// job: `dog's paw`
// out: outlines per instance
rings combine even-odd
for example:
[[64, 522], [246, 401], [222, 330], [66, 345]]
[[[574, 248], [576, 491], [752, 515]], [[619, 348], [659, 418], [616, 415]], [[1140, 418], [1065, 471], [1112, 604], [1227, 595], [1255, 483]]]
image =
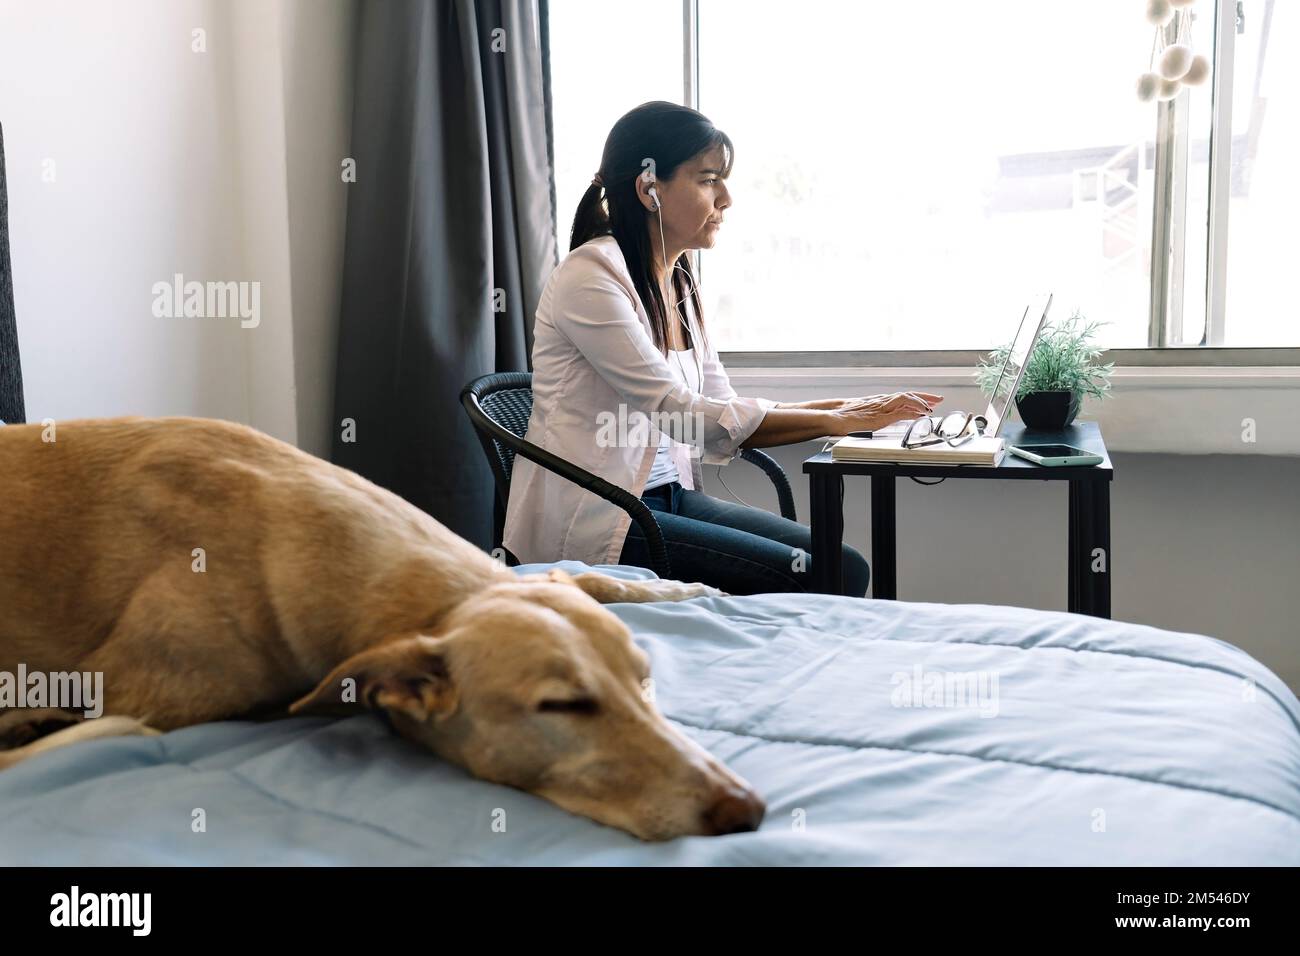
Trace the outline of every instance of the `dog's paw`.
[[722, 591], [718, 588], [697, 582], [674, 582], [663, 582], [670, 586], [668, 595], [660, 600], [682, 601], [702, 597], [726, 597], [731, 596], [726, 592]]

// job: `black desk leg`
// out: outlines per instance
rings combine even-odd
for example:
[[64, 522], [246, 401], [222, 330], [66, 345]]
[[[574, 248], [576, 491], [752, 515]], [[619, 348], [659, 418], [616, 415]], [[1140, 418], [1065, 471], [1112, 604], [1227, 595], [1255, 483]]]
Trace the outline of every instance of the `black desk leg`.
[[842, 557], [843, 517], [841, 491], [843, 477], [833, 473], [812, 473], [810, 479], [812, 557], [812, 589], [818, 593], [842, 594]]
[[1111, 617], [1111, 588], [1112, 560], [1110, 526], [1109, 482], [1093, 480], [1070, 480], [1069, 485], [1069, 543], [1068, 608], [1070, 612], [1106, 618]]
[[1072, 613], [1078, 613], [1081, 599], [1081, 593], [1079, 571], [1080, 566], [1079, 553], [1081, 534], [1079, 528], [1080, 519], [1081, 497], [1086, 491], [1086, 482], [1068, 481], [1068, 531], [1067, 610]]
[[871, 480], [871, 494], [872, 550], [870, 562], [871, 596], [876, 599], [896, 600], [896, 489], [894, 476], [872, 475]]

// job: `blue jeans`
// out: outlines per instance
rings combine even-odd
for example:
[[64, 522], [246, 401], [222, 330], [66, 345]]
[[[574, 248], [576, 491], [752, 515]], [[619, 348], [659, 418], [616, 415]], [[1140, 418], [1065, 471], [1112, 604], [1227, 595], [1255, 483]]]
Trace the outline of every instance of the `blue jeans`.
[[[773, 592], [806, 592], [811, 590], [811, 530], [806, 526], [760, 509], [727, 502], [698, 491], [684, 489], [678, 480], [645, 492], [641, 498], [654, 513], [664, 537], [674, 579], [706, 583], [736, 595]], [[846, 595], [865, 596], [871, 572], [865, 558], [852, 547], [843, 545], [843, 577]], [[632, 522], [618, 563], [650, 567], [649, 549], [638, 524]]]

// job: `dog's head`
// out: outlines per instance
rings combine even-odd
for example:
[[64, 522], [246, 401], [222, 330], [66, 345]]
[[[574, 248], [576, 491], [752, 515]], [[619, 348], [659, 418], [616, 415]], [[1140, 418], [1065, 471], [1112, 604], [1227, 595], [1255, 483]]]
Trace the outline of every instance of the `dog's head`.
[[398, 732], [481, 778], [529, 791], [573, 812], [650, 840], [756, 830], [766, 808], [752, 788], [706, 751], [670, 726], [653, 704], [648, 657], [634, 642], [622, 621], [573, 584], [563, 571], [552, 571], [547, 580], [508, 582], [492, 586], [453, 609], [433, 635], [414, 634], [394, 639], [342, 662], [312, 693], [292, 705], [291, 712], [336, 708], [350, 690], [357, 704], [385, 711]]

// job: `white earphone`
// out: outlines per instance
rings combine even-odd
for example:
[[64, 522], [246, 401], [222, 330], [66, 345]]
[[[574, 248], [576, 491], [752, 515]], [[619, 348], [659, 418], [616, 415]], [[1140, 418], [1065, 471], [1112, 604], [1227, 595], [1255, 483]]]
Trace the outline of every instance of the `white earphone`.
[[[660, 212], [659, 223], [661, 237], [661, 255], [666, 259], [666, 244], [664, 238], [662, 221], [661, 204], [653, 178], [651, 180], [652, 185], [648, 188], [648, 194], [652, 200], [651, 211]], [[686, 275], [691, 284], [691, 289], [684, 298], [674, 303], [671, 308], [676, 312], [676, 306], [687, 299], [691, 298], [695, 294], [697, 287], [689, 272], [678, 264], [674, 262], [674, 269], [681, 269]], [[688, 333], [692, 332], [678, 313], [679, 318]]]
[[[691, 341], [697, 367], [698, 380], [702, 383], [702, 364], [697, 347], [698, 343], [691, 327], [678, 311], [677, 306], [693, 296], [697, 288], [689, 272], [678, 264], [674, 263], [673, 268], [683, 270], [691, 284], [691, 288], [684, 298], [676, 301], [670, 307], [671, 311], [676, 315]], [[652, 210], [659, 213], [658, 221], [661, 238], [661, 257], [666, 262], [666, 243], [663, 229], [661, 203], [652, 177], [651, 184], [647, 192], [652, 201]], [[680, 358], [678, 358], [680, 368]]]

